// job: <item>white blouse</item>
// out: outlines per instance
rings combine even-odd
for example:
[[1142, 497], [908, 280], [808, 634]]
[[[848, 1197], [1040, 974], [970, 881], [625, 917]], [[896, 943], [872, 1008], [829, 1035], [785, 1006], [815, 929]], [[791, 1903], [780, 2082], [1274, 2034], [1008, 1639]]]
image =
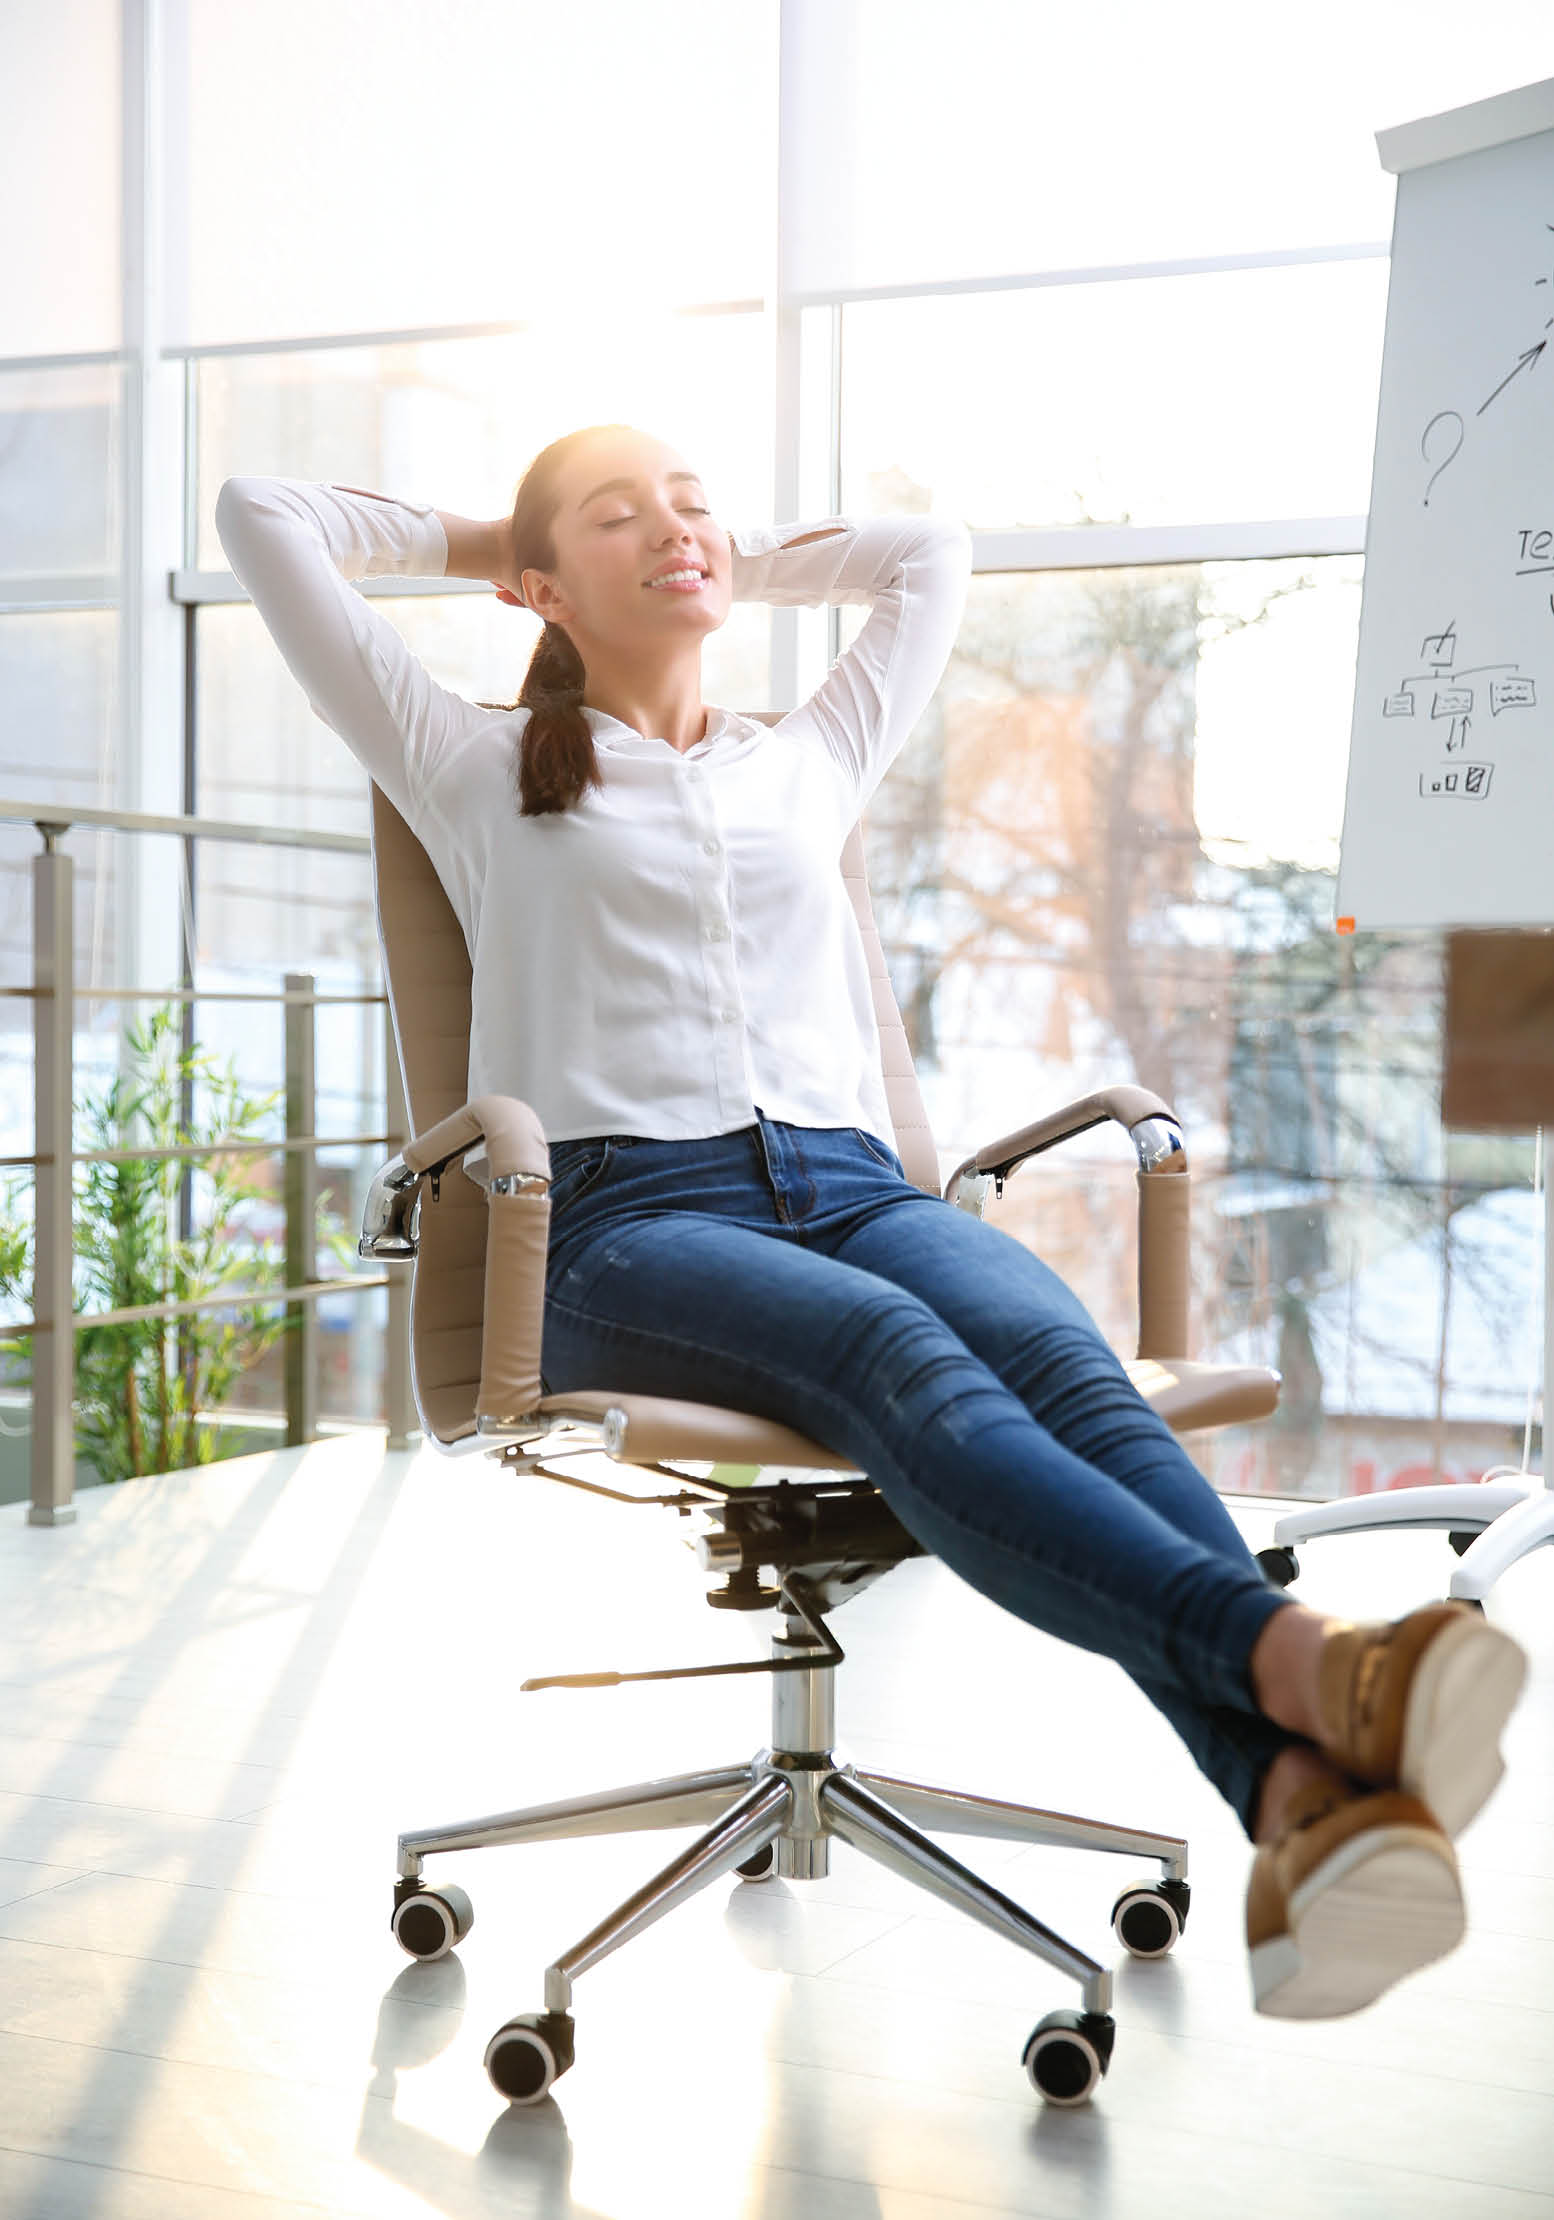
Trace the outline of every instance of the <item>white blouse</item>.
[[[286, 478], [245, 476], [221, 485], [214, 520], [230, 564], [318, 715], [340, 735], [423, 842], [462, 927], [473, 967], [468, 1091], [514, 1095], [533, 1106], [550, 1141], [621, 1132], [655, 1138], [708, 1138], [769, 1118], [800, 1125], [859, 1128], [894, 1145], [867, 963], [839, 858], [849, 832], [929, 701], [952, 650], [970, 579], [970, 536], [963, 524], [913, 515], [734, 531], [733, 598], [786, 604], [855, 603], [870, 607], [868, 621], [810, 698], [771, 728], [732, 710], [709, 708], [706, 736], [685, 752], [589, 708], [603, 784], [561, 814], [519, 815], [514, 757], [529, 711], [488, 711], [435, 682], [392, 624], [346, 581], [380, 574], [445, 575], [448, 541], [433, 507]], [[799, 548], [783, 542], [829, 526], [840, 531]], [[471, 1151], [464, 1169], [481, 1179], [486, 1159]]]

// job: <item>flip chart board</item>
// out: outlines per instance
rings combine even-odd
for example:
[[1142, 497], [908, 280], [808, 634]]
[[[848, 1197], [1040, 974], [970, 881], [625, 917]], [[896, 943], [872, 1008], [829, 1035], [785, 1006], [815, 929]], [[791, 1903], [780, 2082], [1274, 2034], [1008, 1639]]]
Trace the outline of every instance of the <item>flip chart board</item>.
[[1382, 164], [1398, 175], [1337, 906], [1339, 930], [1394, 926], [1554, 924], [1554, 79], [1376, 135]]

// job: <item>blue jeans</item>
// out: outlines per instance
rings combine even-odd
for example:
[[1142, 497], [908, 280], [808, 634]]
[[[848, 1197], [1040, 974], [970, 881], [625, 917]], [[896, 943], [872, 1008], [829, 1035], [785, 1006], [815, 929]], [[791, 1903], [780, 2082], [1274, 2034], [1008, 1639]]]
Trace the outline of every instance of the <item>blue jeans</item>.
[[1163, 1713], [1251, 1834], [1264, 1771], [1294, 1738], [1257, 1709], [1248, 1658], [1267, 1619], [1290, 1600], [1268, 1585], [1220, 1499], [1133, 1385], [1082, 1304], [1050, 1268], [1011, 1235], [910, 1185], [894, 1150], [860, 1129], [801, 1127], [758, 1116], [756, 1124], [721, 1136], [674, 1141], [619, 1134], [551, 1143], [552, 1189], [541, 1377], [548, 1393], [599, 1386], [719, 1404], [791, 1425], [866, 1473], [909, 1533], [980, 1592], [1043, 1631], [1115, 1659]]

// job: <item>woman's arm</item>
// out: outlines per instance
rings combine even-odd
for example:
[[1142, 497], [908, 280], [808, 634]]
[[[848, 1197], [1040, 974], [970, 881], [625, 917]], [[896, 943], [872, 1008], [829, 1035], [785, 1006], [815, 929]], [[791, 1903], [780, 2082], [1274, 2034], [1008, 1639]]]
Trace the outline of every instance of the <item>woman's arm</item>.
[[855, 810], [863, 809], [927, 705], [945, 670], [964, 610], [971, 565], [971, 536], [962, 523], [934, 517], [887, 516], [861, 519], [833, 518], [818, 526], [750, 529], [729, 535], [734, 553], [734, 598], [790, 605], [861, 604], [871, 608], [867, 622], [812, 695], [783, 720], [782, 731], [820, 742], [848, 781]]
[[477, 706], [434, 682], [392, 623], [348, 582], [372, 574], [446, 576], [448, 546], [437, 512], [427, 506], [357, 489], [275, 477], [237, 477], [222, 484], [215, 507], [216, 528], [228, 560], [316, 713], [340, 735], [400, 812], [414, 822], [426, 786], [468, 731], [485, 719]]
[[434, 512], [444, 531], [448, 546], [446, 576], [490, 581], [497, 587], [499, 598], [523, 606], [514, 574], [510, 518], [481, 522], [438, 510]]
[[[439, 575], [504, 584], [511, 569], [511, 518], [491, 521], [470, 520], [452, 512], [430, 511], [442, 528], [446, 544], [446, 561]], [[336, 486], [329, 489], [380, 502], [389, 501], [393, 498], [371, 489]]]
[[[842, 535], [845, 528], [839, 524], [819, 528], [782, 542], [784, 549], [800, 547], [825, 539]], [[742, 552], [734, 533], [730, 531], [728, 535], [732, 556], [738, 561]]]

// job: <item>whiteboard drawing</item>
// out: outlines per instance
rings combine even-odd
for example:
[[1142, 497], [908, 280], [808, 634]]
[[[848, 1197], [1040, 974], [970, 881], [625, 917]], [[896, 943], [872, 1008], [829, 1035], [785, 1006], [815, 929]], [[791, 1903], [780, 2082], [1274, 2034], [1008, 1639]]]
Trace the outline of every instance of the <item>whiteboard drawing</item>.
[[1383, 928], [1554, 925], [1554, 80], [1380, 136], [1378, 151], [1398, 176], [1335, 917], [1346, 932]]
[[[1428, 507], [1430, 492], [1436, 481], [1462, 450], [1466, 436], [1464, 420], [1455, 408], [1436, 411], [1425, 426], [1420, 439], [1420, 451], [1427, 463], [1435, 461], [1422, 498], [1423, 505]], [[1478, 407], [1475, 414], [1480, 417], [1519, 375], [1537, 364], [1549, 342], [1540, 339], [1521, 353], [1516, 362]], [[1551, 285], [1551, 276], [1545, 272], [1532, 280], [1532, 287]], [[1544, 319], [1544, 329], [1554, 326], [1554, 313]], [[1554, 234], [1554, 224], [1544, 223], [1544, 232]], [[1545, 295], [1544, 306], [1550, 305], [1550, 297]]]
[[1430, 491], [1436, 480], [1461, 450], [1465, 435], [1463, 420], [1456, 410], [1443, 410], [1437, 412], [1425, 426], [1420, 442], [1421, 452], [1427, 462], [1433, 461], [1431, 449], [1432, 435], [1442, 428], [1434, 444], [1441, 457], [1428, 480], [1423, 497], [1423, 505], [1428, 506]]
[[1419, 775], [1418, 792], [1425, 798], [1453, 798], [1469, 800], [1488, 798], [1495, 766], [1484, 761], [1455, 766], [1447, 764], [1432, 772], [1423, 772]]
[[[1472, 757], [1482, 742], [1474, 737], [1474, 715], [1482, 716], [1485, 698], [1491, 721], [1507, 710], [1536, 708], [1537, 682], [1516, 663], [1483, 664], [1457, 669], [1455, 663], [1458, 641], [1455, 618], [1439, 630], [1423, 636], [1418, 655], [1427, 668], [1404, 676], [1381, 703], [1384, 718], [1415, 718], [1420, 700], [1429, 702], [1420, 741], [1433, 749], [1443, 744], [1428, 728], [1442, 719], [1448, 724], [1443, 748], [1448, 756]], [[1437, 764], [1417, 772], [1417, 793], [1423, 799], [1484, 800], [1491, 794], [1494, 764], [1481, 761]]]

